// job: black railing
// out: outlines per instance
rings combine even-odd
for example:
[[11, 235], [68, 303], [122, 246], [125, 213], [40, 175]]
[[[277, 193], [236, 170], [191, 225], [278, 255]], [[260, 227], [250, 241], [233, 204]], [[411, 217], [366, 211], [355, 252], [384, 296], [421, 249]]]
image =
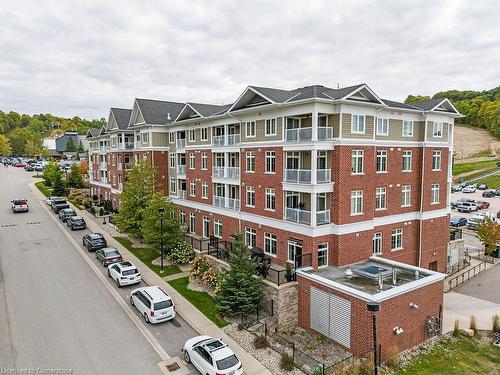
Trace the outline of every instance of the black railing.
[[455, 287], [470, 279], [486, 269], [487, 267], [487, 262], [483, 261], [483, 262], [464, 272], [459, 275], [449, 278], [448, 281], [449, 290], [450, 290]]
[[295, 270], [305, 267], [312, 267], [312, 253], [309, 253], [305, 254], [295, 255], [295, 260], [294, 264], [295, 266]]
[[456, 273], [469, 266], [470, 266], [470, 256], [466, 255], [465, 254], [465, 258], [461, 260], [461, 261], [454, 265], [449, 268], [448, 273], [450, 275], [452, 275]]
[[462, 229], [458, 229], [456, 228], [454, 229], [450, 229], [450, 241], [461, 239], [462, 239]]
[[233, 243], [223, 240], [217, 238], [212, 236], [209, 241], [208, 245], [208, 249], [207, 254], [215, 257], [221, 260], [228, 261], [229, 257], [229, 253], [233, 250]]
[[206, 238], [201, 239], [193, 237], [188, 234], [185, 234], [184, 238], [186, 243], [190, 245], [195, 249], [201, 251], [207, 251], [208, 249], [209, 244], [210, 240]]

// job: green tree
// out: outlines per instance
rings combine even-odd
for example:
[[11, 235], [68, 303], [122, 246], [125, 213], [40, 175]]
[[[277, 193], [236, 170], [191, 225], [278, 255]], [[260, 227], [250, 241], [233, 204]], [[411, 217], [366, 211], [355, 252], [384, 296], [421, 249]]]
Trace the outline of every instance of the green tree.
[[[166, 255], [168, 255], [172, 249], [182, 241], [183, 241], [183, 233], [180, 228], [180, 224], [177, 218], [172, 215], [175, 209], [170, 201], [168, 201], [164, 195], [160, 193], [155, 193], [149, 200], [143, 212], [143, 219], [141, 223], [141, 233], [146, 243], [152, 248], [160, 254], [161, 252], [161, 242], [163, 236], [163, 247]], [[164, 208], [163, 217], [163, 235], [161, 235], [161, 223], [159, 209]]]
[[66, 145], [66, 152], [75, 152], [76, 150], [76, 148], [72, 138], [70, 137], [69, 136]]
[[68, 188], [82, 188], [84, 185], [84, 181], [77, 164], [73, 163], [71, 166], [66, 178], [66, 184]]
[[81, 140], [80, 139], [77, 151], [79, 153], [83, 153], [85, 152], [83, 144]]
[[489, 255], [493, 253], [496, 248], [497, 243], [500, 243], [500, 225], [490, 219], [486, 219], [484, 222], [477, 226], [477, 230], [476, 235], [478, 239], [484, 243], [485, 249], [485, 253]]
[[43, 177], [45, 185], [49, 187], [53, 186], [54, 176], [55, 178], [56, 173], [61, 172], [59, 166], [53, 162], [49, 162], [44, 168], [42, 177]]
[[143, 218], [143, 211], [147, 206], [155, 191], [155, 169], [144, 160], [136, 163], [126, 176], [127, 180], [123, 187], [123, 191], [120, 195], [121, 206], [119, 212], [115, 217], [116, 224], [120, 231], [130, 234], [138, 238], [142, 238], [141, 225]]
[[408, 95], [404, 102], [408, 104], [410, 104], [416, 102], [431, 100], [429, 96], [413, 95]]
[[233, 248], [229, 256], [229, 270], [223, 271], [219, 291], [217, 292], [216, 299], [218, 310], [223, 314], [228, 316], [254, 312], [260, 301], [262, 294], [262, 279], [255, 276], [256, 270], [255, 263], [252, 261], [249, 248], [242, 242], [240, 234], [236, 238]]
[[58, 167], [56, 171], [54, 173], [52, 181], [52, 194], [56, 196], [64, 196], [66, 193], [66, 188], [63, 179], [63, 175], [62, 171]]
[[42, 152], [42, 147], [40, 143], [40, 141], [33, 139], [28, 139], [25, 145], [24, 154], [27, 156], [32, 157], [40, 155]]
[[0, 155], [6, 156], [10, 155], [11, 151], [10, 141], [5, 135], [1, 134], [0, 135]]

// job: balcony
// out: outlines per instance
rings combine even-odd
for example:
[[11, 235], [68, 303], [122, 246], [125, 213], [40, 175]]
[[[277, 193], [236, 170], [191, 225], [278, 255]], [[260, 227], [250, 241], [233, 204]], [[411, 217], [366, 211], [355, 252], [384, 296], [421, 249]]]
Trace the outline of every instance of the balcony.
[[186, 190], [179, 190], [177, 195], [179, 199], [181, 199], [186, 200], [187, 196], [187, 194]]
[[99, 149], [100, 152], [103, 153], [107, 152], [109, 148], [108, 146], [100, 146]]
[[130, 163], [125, 163], [125, 170], [130, 170], [132, 167], [132, 163], [128, 162]]
[[333, 128], [329, 127], [318, 127], [317, 133], [318, 135], [318, 140], [329, 140], [333, 138]]
[[235, 210], [239, 210], [240, 208], [240, 199], [228, 198], [228, 203], [226, 207]]
[[213, 196], [213, 204], [214, 206], [227, 208], [235, 210], [239, 210], [240, 208], [240, 200], [238, 199], [231, 198], [227, 198], [227, 204], [226, 201], [226, 197], [220, 196]]
[[214, 166], [213, 169], [213, 178], [220, 178], [235, 179], [239, 179], [240, 175], [240, 168], [238, 167], [230, 167]]
[[316, 214], [316, 224], [319, 225], [326, 224], [330, 222], [330, 210], [325, 210], [321, 211], [317, 211]]
[[317, 183], [330, 183], [331, 181], [331, 169], [318, 169], [317, 172]]
[[312, 140], [312, 127], [303, 127], [305, 128], [301, 128], [287, 129], [285, 133], [285, 140], [288, 142], [308, 142]]
[[186, 139], [177, 139], [176, 144], [177, 149], [185, 149], [186, 143]]
[[105, 177], [101, 177], [99, 181], [100, 181], [100, 183], [104, 184], [108, 184], [108, 179]]
[[219, 207], [225, 207], [225, 197], [221, 196], [213, 196], [213, 205]]
[[303, 183], [310, 184], [311, 182], [311, 170], [293, 169], [286, 169], [285, 172], [285, 181], [287, 182], [298, 183]]
[[123, 143], [119, 142], [121, 143], [118, 143], [118, 147], [116, 147], [120, 150], [129, 150], [134, 149], [134, 144], [133, 142], [129, 142]]
[[186, 173], [186, 165], [178, 165], [177, 168], [177, 174], [180, 175], [185, 175]]
[[227, 141], [225, 136], [224, 135], [216, 136], [212, 137], [212, 145], [216, 147], [223, 147], [227, 146], [229, 147], [236, 146], [240, 144], [240, 135], [238, 134], [231, 134], [227, 136]]
[[288, 206], [285, 210], [285, 219], [288, 221], [296, 222], [298, 223], [310, 225], [311, 223], [311, 212], [309, 211], [303, 210], [296, 208], [288, 208]]
[[99, 165], [100, 167], [100, 169], [105, 170], [107, 169], [107, 163], [105, 161], [101, 161]]

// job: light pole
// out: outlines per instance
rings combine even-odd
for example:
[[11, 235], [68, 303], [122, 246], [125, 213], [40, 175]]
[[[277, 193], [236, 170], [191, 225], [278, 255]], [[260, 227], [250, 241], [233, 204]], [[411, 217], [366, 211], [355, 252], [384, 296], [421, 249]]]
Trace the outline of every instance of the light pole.
[[377, 356], [377, 345], [376, 324], [376, 312], [380, 311], [380, 304], [377, 302], [368, 302], [367, 305], [367, 310], [371, 312], [372, 312], [372, 322], [373, 344], [374, 366], [374, 375], [378, 375]]
[[160, 207], [158, 210], [160, 214], [160, 249], [161, 253], [160, 266], [160, 271], [162, 274], [164, 270], [163, 259], [164, 255], [163, 242], [163, 214], [166, 208]]

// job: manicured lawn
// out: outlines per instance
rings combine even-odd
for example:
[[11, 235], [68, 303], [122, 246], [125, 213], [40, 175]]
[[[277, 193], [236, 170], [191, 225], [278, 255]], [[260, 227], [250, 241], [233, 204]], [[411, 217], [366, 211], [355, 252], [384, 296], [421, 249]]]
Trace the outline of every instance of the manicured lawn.
[[491, 176], [475, 181], [475, 183], [485, 183], [487, 184], [489, 189], [500, 189], [500, 175], [493, 175], [495, 176]]
[[412, 364], [404, 369], [400, 369], [394, 373], [397, 375], [406, 374], [433, 375], [436, 374], [444, 375], [467, 374], [496, 374], [500, 373], [500, 348], [491, 345], [491, 340], [485, 340], [484, 344], [477, 338], [462, 337], [455, 340], [445, 340], [435, 346], [427, 353], [423, 354], [415, 359]]
[[455, 176], [463, 173], [470, 172], [476, 170], [481, 170], [493, 168], [496, 168], [496, 164], [500, 159], [493, 159], [487, 161], [467, 163], [461, 164], [454, 164], [452, 173], [454, 177]]
[[195, 306], [199, 310], [219, 327], [224, 327], [229, 323], [222, 319], [217, 310], [216, 305], [214, 298], [205, 292], [192, 291], [187, 288], [189, 281], [189, 277], [185, 277], [167, 281], [178, 292]]
[[44, 183], [43, 181], [38, 181], [40, 182], [36, 182], [35, 185], [40, 191], [41, 192], [47, 197], [51, 196], [51, 189], [47, 188]]
[[128, 238], [122, 237], [114, 237], [115, 241], [116, 240], [125, 247], [145, 264], [152, 270], [160, 276], [162, 277], [182, 272], [177, 266], [173, 265], [164, 265], [164, 272], [160, 274], [160, 266], [152, 264], [152, 261], [158, 257], [158, 254], [153, 250], [149, 248], [137, 248], [133, 247], [131, 242]]

